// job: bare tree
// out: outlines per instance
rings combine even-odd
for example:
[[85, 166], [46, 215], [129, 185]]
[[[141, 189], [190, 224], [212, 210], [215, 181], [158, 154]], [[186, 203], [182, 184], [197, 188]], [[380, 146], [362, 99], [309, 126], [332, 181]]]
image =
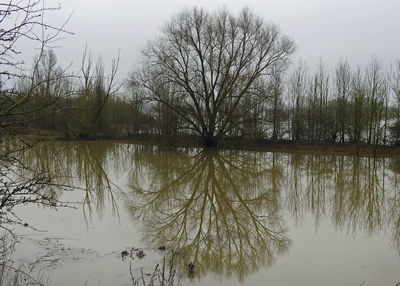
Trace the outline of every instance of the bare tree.
[[309, 79], [307, 68], [304, 63], [305, 62], [300, 61], [298, 65], [289, 77], [288, 88], [289, 117], [290, 125], [289, 130], [291, 131], [290, 136], [292, 140], [299, 140], [304, 139], [305, 132], [304, 111], [304, 102], [307, 90]]
[[366, 76], [367, 98], [368, 108], [367, 113], [368, 119], [368, 124], [367, 143], [369, 144], [373, 143], [374, 145], [378, 144], [381, 136], [382, 130], [381, 121], [384, 115], [384, 101], [386, 96], [387, 90], [387, 86], [386, 79], [382, 71], [381, 63], [379, 61], [376, 57], [373, 57], [370, 62], [366, 69]]
[[400, 119], [400, 61], [398, 61], [397, 64], [395, 71], [393, 75], [393, 81], [392, 88], [394, 92], [396, 105], [396, 116], [399, 121]]
[[[36, 108], [21, 112], [21, 108], [28, 103], [35, 89], [44, 82], [35, 81], [39, 66], [47, 48], [58, 39], [61, 33], [66, 33], [64, 25], [56, 26], [46, 23], [44, 14], [61, 9], [57, 7], [47, 7], [42, 0], [10, 0], [0, 3], [0, 75], [2, 80], [0, 92], [0, 203], [0, 230], [13, 234], [9, 226], [15, 224], [27, 225], [20, 220], [13, 211], [14, 207], [21, 204], [34, 203], [55, 205], [59, 202], [50, 196], [44, 195], [43, 190], [53, 183], [54, 176], [47, 171], [38, 167], [34, 169], [26, 166], [19, 160], [19, 154], [32, 146], [14, 138], [5, 138], [10, 129], [21, 123], [18, 119], [23, 113], [36, 112]], [[40, 284], [26, 272], [21, 271], [4, 259], [7, 251], [2, 248], [0, 252], [1, 267], [0, 272], [0, 285], [8, 283], [5, 272], [11, 269], [28, 284]], [[19, 44], [24, 40], [36, 44], [39, 55], [36, 59], [32, 70], [26, 69], [20, 56], [23, 50]], [[29, 82], [29, 88], [25, 94], [18, 94], [14, 80], [19, 78], [23, 78]], [[19, 284], [15, 279], [14, 283]], [[2, 247], [5, 243], [0, 243]]]
[[[36, 88], [44, 82], [35, 80], [43, 57], [46, 53], [46, 49], [50, 48], [56, 41], [60, 39], [60, 34], [70, 33], [64, 29], [66, 22], [60, 26], [55, 26], [46, 22], [45, 17], [47, 13], [55, 12], [59, 10], [60, 6], [52, 7], [45, 6], [42, 0], [24, 0], [18, 1], [10, 0], [0, 4], [0, 74], [2, 82], [1, 86], [0, 103], [0, 131], [20, 123], [15, 118], [20, 115], [20, 112], [16, 112], [22, 105], [26, 105], [33, 95]], [[27, 69], [22, 59], [22, 48], [20, 44], [24, 40], [30, 42], [33, 47], [38, 49], [38, 55], [35, 59], [32, 69]], [[15, 78], [24, 78], [29, 84], [29, 88], [21, 96], [15, 89]], [[38, 112], [34, 109], [23, 112], [26, 114]], [[48, 77], [45, 81], [49, 82]], [[5, 118], [7, 122], [4, 123]]]
[[283, 97], [284, 83], [282, 77], [282, 73], [278, 72], [274, 72], [269, 82], [268, 89], [268, 100], [270, 112], [269, 113], [268, 120], [272, 127], [272, 132], [271, 139], [275, 141], [275, 140], [279, 139], [281, 131], [281, 127], [283, 119], [283, 115], [284, 107]]
[[327, 72], [325, 65], [321, 59], [319, 64], [318, 69], [314, 75], [312, 83], [312, 91], [313, 103], [314, 110], [313, 111], [313, 116], [312, 120], [314, 124], [314, 131], [311, 140], [323, 140], [327, 138], [327, 117], [328, 113], [327, 111], [329, 91], [329, 75]]
[[360, 68], [357, 68], [355, 72], [353, 73], [352, 78], [352, 89], [351, 93], [352, 109], [351, 108], [352, 117], [350, 121], [351, 135], [351, 140], [356, 143], [360, 143], [363, 138], [363, 134], [366, 128], [366, 116], [365, 112], [367, 104], [366, 101], [366, 96], [367, 92], [366, 90], [366, 86], [363, 74]]
[[294, 51], [294, 45], [292, 41], [281, 34], [279, 30], [275, 25], [266, 23], [247, 9], [243, 9], [238, 16], [232, 15], [225, 10], [213, 13], [200, 9], [184, 10], [178, 14], [163, 28], [161, 37], [150, 43], [148, 47], [143, 52], [143, 60], [140, 69], [132, 73], [130, 80], [135, 82], [146, 91], [146, 97], [151, 100], [165, 105], [176, 113], [184, 120], [186, 129], [199, 136], [204, 147], [217, 145], [218, 139], [241, 123], [241, 119], [232, 120], [232, 116], [240, 109], [242, 104], [246, 99], [259, 96], [255, 91], [256, 82], [264, 77], [269, 76], [274, 68], [278, 67], [283, 68], [289, 57]]
[[397, 144], [400, 140], [400, 61], [398, 61], [394, 72], [392, 76], [392, 88], [394, 95], [396, 107], [395, 117], [395, 121], [393, 125], [391, 126], [390, 131], [391, 129], [392, 140]]
[[23, 40], [28, 40], [37, 43], [37, 47], [41, 50], [59, 40], [60, 33], [70, 33], [63, 29], [68, 20], [62, 26], [55, 26], [45, 21], [45, 14], [51, 12], [59, 10], [60, 6], [52, 7], [47, 7], [42, 0], [7, 0], [0, 4], [0, 75], [10, 77], [16, 75], [16, 71], [23, 68], [23, 61], [18, 57], [21, 53], [21, 48], [17, 45]]
[[85, 49], [82, 59], [80, 81], [78, 91], [78, 103], [80, 107], [79, 118], [79, 126], [74, 127], [79, 133], [80, 138], [81, 137], [93, 136], [106, 122], [104, 114], [107, 102], [117, 93], [121, 86], [121, 84], [117, 82], [116, 77], [119, 66], [119, 53], [117, 58], [112, 60], [110, 73], [106, 76], [103, 61], [99, 58], [94, 68], [91, 53]]
[[335, 84], [336, 90], [335, 88], [336, 102], [336, 115], [339, 133], [339, 142], [341, 143], [345, 142], [345, 136], [347, 127], [348, 119], [348, 115], [349, 113], [347, 109], [348, 107], [348, 103], [352, 88], [351, 73], [350, 64], [346, 61], [340, 61], [336, 68], [335, 79]]

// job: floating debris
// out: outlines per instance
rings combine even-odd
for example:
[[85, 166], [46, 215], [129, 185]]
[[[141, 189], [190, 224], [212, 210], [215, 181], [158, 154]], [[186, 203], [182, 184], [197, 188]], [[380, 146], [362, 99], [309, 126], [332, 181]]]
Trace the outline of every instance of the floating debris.
[[136, 257], [140, 258], [138, 259], [143, 259], [146, 255], [144, 251], [141, 249], [136, 253]]
[[188, 273], [188, 277], [193, 278], [195, 273], [195, 267], [194, 263], [190, 262], [187, 267]]
[[125, 261], [126, 257], [129, 255], [128, 251], [125, 250], [121, 252], [121, 255], [122, 261]]

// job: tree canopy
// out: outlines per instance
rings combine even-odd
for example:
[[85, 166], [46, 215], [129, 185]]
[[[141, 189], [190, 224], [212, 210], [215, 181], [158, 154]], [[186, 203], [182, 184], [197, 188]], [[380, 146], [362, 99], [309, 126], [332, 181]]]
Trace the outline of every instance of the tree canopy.
[[264, 80], [274, 72], [285, 68], [290, 56], [295, 50], [294, 43], [288, 38], [280, 33], [278, 27], [271, 23], [266, 22], [247, 9], [243, 9], [237, 17], [224, 10], [212, 13], [201, 9], [193, 8], [184, 10], [172, 18], [162, 30], [162, 35], [150, 43], [147, 48], [142, 51], [143, 56], [140, 68], [132, 72], [130, 78], [130, 86], [135, 89], [140, 89], [144, 97], [152, 102], [166, 106], [171, 111], [177, 114], [184, 123], [183, 128], [200, 137], [202, 145], [209, 146], [214, 146], [218, 144], [218, 139], [243, 122], [245, 117], [237, 116], [238, 110], [243, 116], [249, 108], [248, 102], [260, 96]]

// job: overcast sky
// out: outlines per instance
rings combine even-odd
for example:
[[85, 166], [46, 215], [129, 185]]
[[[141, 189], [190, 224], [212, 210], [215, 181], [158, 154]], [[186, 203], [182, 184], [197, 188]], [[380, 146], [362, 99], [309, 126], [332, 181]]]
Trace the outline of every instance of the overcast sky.
[[[60, 41], [56, 52], [60, 63], [65, 64], [72, 62], [75, 70], [79, 65], [82, 53], [86, 44], [95, 57], [101, 56], [106, 66], [121, 50], [119, 78], [124, 78], [132, 68], [140, 55], [140, 50], [150, 40], [160, 34], [160, 28], [176, 13], [186, 7], [202, 7], [211, 11], [224, 7], [236, 15], [243, 7], [247, 6], [266, 21], [271, 21], [279, 26], [282, 32], [292, 38], [298, 48], [292, 61], [302, 58], [312, 70], [321, 57], [332, 71], [340, 58], [346, 58], [354, 65], [364, 66], [374, 54], [387, 65], [400, 59], [400, 0], [257, 0], [239, 1], [205, 0], [201, 1], [189, 0], [158, 1], [154, 0], [66, 0], [60, 2], [62, 10], [49, 17], [47, 21], [57, 23], [68, 18], [73, 13], [67, 25], [67, 29], [75, 34]], [[47, 0], [47, 6], [55, 2]]]

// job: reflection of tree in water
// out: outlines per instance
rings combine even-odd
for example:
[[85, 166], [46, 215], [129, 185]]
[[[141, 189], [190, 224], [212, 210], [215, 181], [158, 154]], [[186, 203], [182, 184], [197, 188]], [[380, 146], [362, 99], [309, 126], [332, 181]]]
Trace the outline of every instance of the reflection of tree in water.
[[21, 156], [25, 164], [32, 166], [40, 166], [40, 168], [50, 170], [53, 174], [57, 174], [57, 185], [56, 187], [48, 186], [45, 190], [49, 196], [58, 199], [63, 194], [63, 190], [58, 186], [62, 185], [74, 186], [74, 191], [83, 191], [84, 195], [82, 199], [85, 215], [91, 215], [95, 207], [98, 214], [102, 214], [106, 203], [110, 202], [114, 212], [118, 210], [117, 209], [114, 192], [117, 187], [111, 182], [109, 174], [115, 168], [117, 168], [118, 158], [123, 157], [120, 153], [122, 151], [117, 144], [106, 142], [44, 142], [46, 143], [36, 145]]
[[345, 158], [349, 161], [345, 163], [343, 157], [339, 164], [339, 168], [344, 169], [343, 165], [346, 164], [349, 169], [337, 174], [337, 182], [333, 185], [332, 213], [335, 224], [339, 226], [344, 226], [347, 224], [348, 231], [355, 232], [362, 230], [369, 234], [379, 232], [383, 226], [384, 214], [387, 208], [385, 195], [384, 184], [386, 179], [383, 173], [384, 169], [382, 165], [384, 161], [379, 159], [367, 158], [362, 159], [357, 157]]
[[[277, 176], [281, 175], [278, 169], [265, 169], [259, 164], [256, 156], [233, 154], [222, 154], [214, 152], [204, 152], [191, 156], [184, 154], [159, 153], [143, 164], [151, 164], [148, 179], [131, 181], [133, 190], [129, 202], [129, 208], [135, 218], [144, 219], [144, 240], [155, 246], [165, 245], [178, 251], [183, 255], [182, 267], [193, 265], [196, 273], [204, 274], [210, 271], [230, 276], [235, 273], [240, 280], [261, 266], [270, 264], [276, 255], [285, 252], [289, 246], [289, 241], [281, 224], [277, 197], [279, 193], [272, 188], [279, 184]], [[273, 178], [271, 187], [266, 185], [264, 181], [266, 174]], [[135, 166], [142, 165], [141, 161], [136, 161]]]
[[191, 262], [198, 266], [198, 273], [203, 274], [210, 271], [228, 275], [236, 272], [241, 279], [262, 265], [268, 265], [276, 255], [286, 250], [288, 246], [288, 240], [281, 226], [281, 210], [286, 211], [300, 223], [306, 213], [312, 213], [317, 228], [323, 219], [330, 219], [335, 228], [347, 231], [351, 235], [356, 235], [361, 232], [370, 235], [392, 228], [393, 245], [400, 251], [400, 209], [398, 188], [400, 173], [393, 165], [399, 163], [394, 159], [349, 157], [344, 156], [258, 153], [222, 153], [205, 152], [198, 154], [159, 152], [143, 152], [135, 158], [131, 179], [132, 192], [129, 199], [129, 208], [135, 219], [140, 218], [144, 223], [144, 240], [155, 246], [165, 245], [184, 253], [186, 258], [183, 265], [187, 265]]
[[[58, 194], [66, 190], [71, 190], [72, 186], [66, 183], [62, 176], [57, 172], [47, 166], [43, 165], [37, 154], [34, 150], [37, 145], [25, 142], [17, 138], [10, 138], [0, 142], [0, 229], [7, 230], [10, 234], [14, 234], [11, 230], [13, 225], [19, 225], [28, 226], [28, 224], [21, 220], [15, 210], [16, 206], [32, 204], [45, 207], [64, 207], [69, 205], [60, 201]], [[25, 159], [32, 157], [37, 158], [31, 162]]]
[[[108, 162], [114, 162], [109, 156], [115, 156], [115, 151], [120, 149], [114, 144], [104, 144], [60, 142], [27, 143], [20, 140], [12, 139], [1, 141], [0, 149], [0, 229], [4, 230], [0, 234], [0, 282], [11, 280], [18, 284], [20, 279], [24, 280], [27, 285], [41, 285], [36, 278], [30, 275], [35, 266], [16, 265], [10, 256], [14, 250], [14, 245], [19, 239], [18, 234], [11, 228], [16, 224], [34, 228], [35, 221], [32, 227], [20, 219], [14, 209], [18, 206], [32, 204], [44, 207], [67, 207], [74, 206], [73, 202], [67, 201], [61, 198], [65, 191], [84, 191], [83, 206], [83, 210], [89, 210], [90, 215], [92, 211], [92, 204], [94, 203], [98, 212], [102, 212], [106, 202], [111, 202], [114, 211], [116, 208], [113, 187], [108, 175]], [[105, 200], [108, 194], [109, 201]]]
[[[348, 157], [344, 156], [264, 153], [223, 153], [203, 152], [199, 154], [193, 151], [171, 152], [159, 151], [155, 148], [109, 142], [47, 142], [23, 152], [21, 163], [38, 173], [48, 170], [57, 175], [57, 183], [41, 189], [39, 193], [48, 200], [58, 200], [63, 191], [61, 186], [73, 184], [83, 186], [85, 207], [91, 213], [95, 208], [100, 214], [108, 202], [116, 209], [114, 188], [109, 178], [110, 172], [115, 176], [129, 170], [131, 184], [135, 191], [132, 195], [136, 200], [132, 207], [135, 216], [144, 218], [147, 223], [149, 237], [161, 235], [165, 243], [178, 241], [180, 246], [204, 243], [206, 237], [215, 244], [222, 243], [225, 239], [217, 239], [216, 232], [221, 237], [224, 223], [231, 226], [230, 233], [243, 237], [248, 228], [260, 229], [264, 226], [280, 233], [278, 209], [286, 210], [300, 222], [306, 213], [313, 213], [317, 227], [321, 219], [329, 217], [336, 227], [355, 234], [361, 231], [368, 235], [379, 232], [385, 228], [392, 229], [394, 245], [400, 252], [399, 229], [400, 219], [399, 211], [400, 161], [395, 159]], [[233, 247], [235, 241], [225, 234], [226, 242]], [[206, 217], [214, 217], [221, 218], [208, 224]], [[173, 226], [177, 237], [171, 237], [173, 232], [166, 232]], [[254, 220], [252, 214], [261, 219]], [[252, 225], [244, 224], [247, 219]], [[153, 243], [161, 243], [160, 238]], [[252, 242], [254, 237], [249, 236]]]
[[393, 200], [391, 205], [390, 212], [389, 220], [391, 220], [392, 226], [393, 224], [392, 228], [393, 236], [392, 234], [393, 240], [393, 246], [398, 252], [400, 256], [400, 194], [397, 194], [395, 198]]
[[[156, 148], [108, 142], [47, 142], [30, 148], [18, 157], [21, 163], [38, 174], [46, 169], [57, 175], [57, 182], [39, 190], [37, 194], [51, 201], [58, 201], [63, 193], [62, 186], [75, 185], [82, 186], [84, 209], [90, 213], [95, 210], [101, 214], [108, 203], [116, 209], [115, 189], [110, 180], [110, 173], [114, 178], [129, 171], [131, 189], [127, 195], [127, 203], [134, 218], [144, 220], [144, 240], [155, 247], [164, 246], [180, 251], [180, 270], [185, 271], [191, 262], [195, 267], [195, 273], [202, 275], [213, 272], [223, 275], [237, 275], [241, 280], [248, 274], [270, 263], [288, 248], [289, 240], [282, 226], [283, 215], [288, 213], [300, 223], [308, 212], [312, 214], [317, 228], [323, 219], [330, 219], [335, 228], [346, 231], [351, 235], [363, 234], [370, 235], [387, 230], [391, 230], [394, 249], [400, 252], [400, 159], [346, 157], [342, 156], [240, 152], [227, 153], [205, 152], [199, 153], [188, 150], [177, 152], [160, 151]], [[27, 173], [19, 178], [30, 178]], [[23, 168], [16, 172], [26, 172]]]
[[393, 245], [400, 255], [400, 190], [400, 159], [392, 159], [389, 163], [388, 168], [392, 171], [390, 181], [391, 183], [390, 188], [394, 190], [394, 194], [390, 200], [389, 220], [392, 226], [393, 240]]
[[57, 181], [57, 175], [40, 165], [32, 165], [26, 164], [23, 159], [23, 154], [30, 152], [33, 144], [24, 142], [15, 137], [11, 138], [3, 138], [0, 142], [0, 245], [0, 285], [6, 284], [13, 285], [43, 285], [35, 274], [33, 274], [35, 265], [29, 265], [29, 267], [15, 263], [10, 257], [14, 250], [15, 244], [20, 238], [14, 231], [16, 225], [27, 227], [34, 229], [34, 227], [29, 225], [19, 218], [18, 214], [15, 209], [19, 206], [31, 204], [54, 207], [67, 206], [61, 202], [53, 194], [51, 190], [55, 188], [62, 190], [70, 189], [69, 185], [61, 184]]
[[368, 236], [392, 228], [392, 236], [396, 249], [400, 252], [399, 236], [400, 232], [399, 209], [399, 195], [398, 186], [400, 170], [393, 168], [393, 164], [398, 164], [398, 159], [368, 158], [321, 155], [291, 155], [290, 173], [287, 178], [289, 183], [286, 193], [286, 206], [293, 216], [301, 218], [303, 214], [309, 212], [313, 213], [317, 227], [321, 219], [328, 217], [336, 228], [344, 230], [353, 235], [363, 232]]

